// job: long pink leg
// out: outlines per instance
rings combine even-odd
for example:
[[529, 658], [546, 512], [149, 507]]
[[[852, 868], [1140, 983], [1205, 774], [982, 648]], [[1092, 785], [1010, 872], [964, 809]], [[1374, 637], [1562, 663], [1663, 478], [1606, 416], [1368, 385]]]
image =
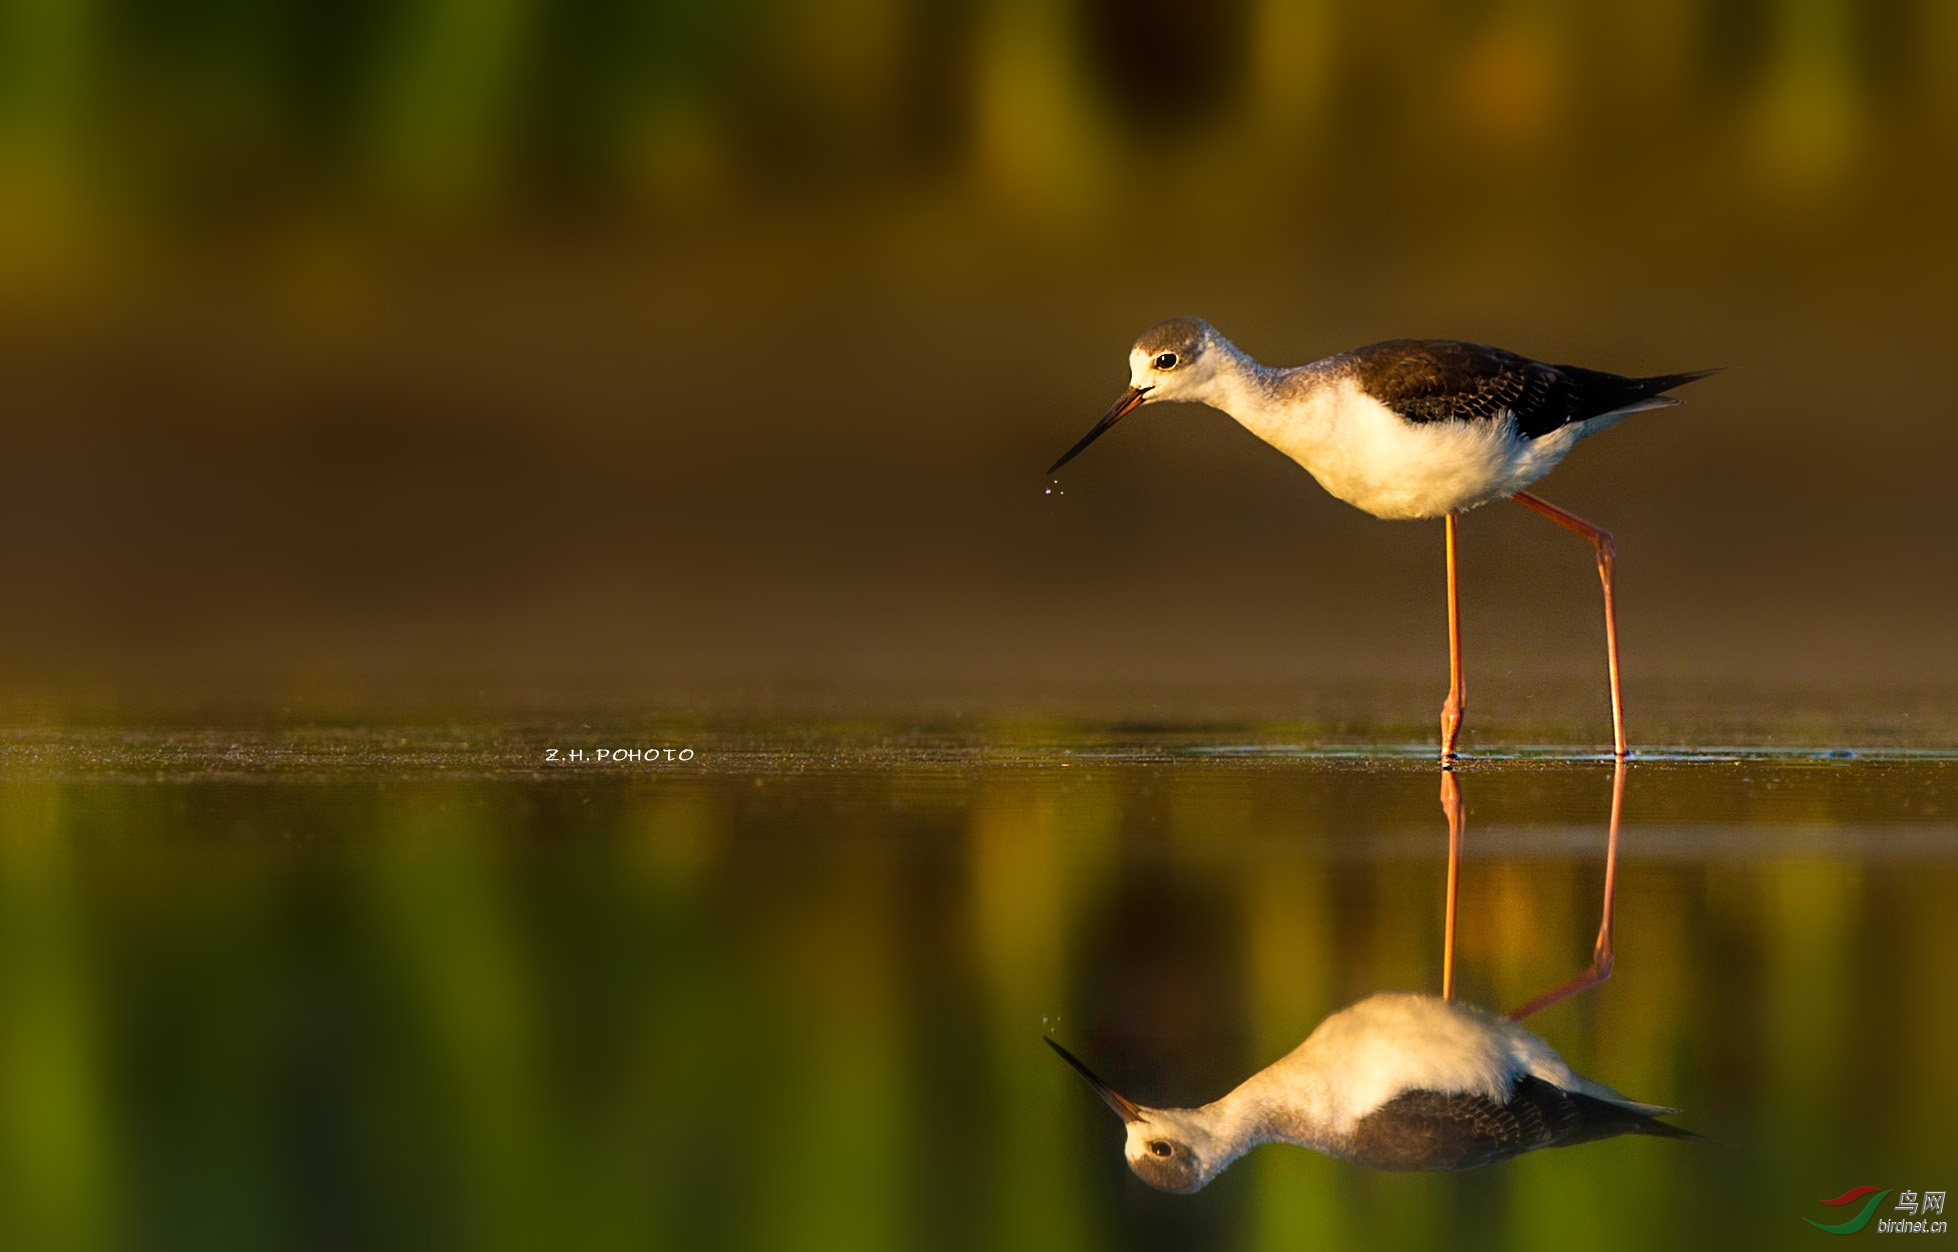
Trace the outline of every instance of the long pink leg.
[[1451, 512], [1445, 516], [1445, 535], [1449, 634], [1450, 688], [1441, 713], [1441, 758], [1445, 765], [1457, 758], [1456, 746], [1465, 711], [1465, 687], [1462, 662], [1456, 551], [1457, 527], [1457, 514]]
[[1609, 825], [1601, 923], [1594, 945], [1594, 955], [1590, 967], [1569, 981], [1539, 995], [1507, 1014], [1510, 1019], [1520, 1021], [1542, 1010], [1600, 984], [1610, 976], [1613, 964], [1612, 930], [1615, 893], [1615, 867], [1626, 772], [1625, 762], [1621, 757], [1615, 764], [1613, 794]]
[[1449, 836], [1444, 931], [1443, 1000], [1452, 999], [1459, 872], [1459, 864], [1465, 827], [1465, 814], [1456, 773], [1451, 768], [1442, 771], [1440, 798], [1449, 824]]
[[1594, 547], [1603, 590], [1605, 613], [1615, 752], [1617, 758], [1622, 759], [1628, 754], [1623, 723], [1614, 591], [1615, 544], [1609, 532], [1533, 495], [1517, 491], [1511, 499], [1589, 540]]

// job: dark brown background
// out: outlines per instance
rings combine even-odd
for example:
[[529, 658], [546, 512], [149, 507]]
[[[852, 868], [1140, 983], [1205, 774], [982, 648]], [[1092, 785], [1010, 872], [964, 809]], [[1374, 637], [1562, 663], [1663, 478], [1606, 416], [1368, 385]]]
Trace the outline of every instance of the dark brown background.
[[[1618, 532], [1628, 682], [1635, 713], [1705, 733], [1843, 717], [1868, 731], [1937, 737], [1958, 673], [1950, 646], [1954, 139], [1958, 134], [1958, 23], [1936, 3], [1037, 5], [846, 0], [806, 7], [511, 3], [479, 6], [104, 6], [73, 22], [21, 10], [0, 115], [4, 337], [0, 342], [0, 569], [9, 688], [23, 711], [185, 707], [204, 700], [354, 710], [390, 702], [618, 708], [657, 716], [799, 711], [1428, 722], [1443, 671], [1439, 525], [1377, 522], [1327, 498], [1301, 471], [1214, 412], [1154, 410], [1093, 449], [1049, 497], [1041, 471], [1122, 387], [1129, 339], [1164, 315], [1202, 314], [1266, 362], [1295, 363], [1388, 335], [1454, 335], [1623, 372], [1735, 367], [1576, 452], [1541, 492]], [[1479, 715], [1595, 730], [1602, 688], [1595, 583], [1582, 545], [1515, 508], [1497, 505], [1467, 519], [1464, 573], [1472, 703]]]

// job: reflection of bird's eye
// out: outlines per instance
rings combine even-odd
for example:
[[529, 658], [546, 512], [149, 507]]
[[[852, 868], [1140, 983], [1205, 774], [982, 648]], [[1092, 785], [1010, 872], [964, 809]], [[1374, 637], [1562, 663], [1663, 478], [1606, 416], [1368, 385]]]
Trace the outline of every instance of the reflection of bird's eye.
[[[1172, 1155], [1173, 1149], [1167, 1141], [1157, 1140], [1148, 1144], [1149, 1152], [1158, 1157], [1167, 1157]], [[1173, 362], [1174, 357], [1170, 358]]]
[[1169, 370], [1175, 367], [1178, 359], [1175, 353], [1165, 353], [1161, 354], [1155, 358], [1154, 367], [1160, 370]]

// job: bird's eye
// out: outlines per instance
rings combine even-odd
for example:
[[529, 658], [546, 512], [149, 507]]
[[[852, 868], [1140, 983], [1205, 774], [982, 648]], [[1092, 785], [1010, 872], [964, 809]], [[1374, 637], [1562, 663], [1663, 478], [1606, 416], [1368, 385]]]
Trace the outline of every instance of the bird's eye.
[[1149, 1151], [1156, 1157], [1168, 1157], [1172, 1155], [1173, 1149], [1169, 1141], [1157, 1140], [1148, 1144]]
[[1173, 369], [1177, 365], [1178, 359], [1175, 353], [1166, 352], [1157, 356], [1153, 363], [1156, 369], [1165, 371]]

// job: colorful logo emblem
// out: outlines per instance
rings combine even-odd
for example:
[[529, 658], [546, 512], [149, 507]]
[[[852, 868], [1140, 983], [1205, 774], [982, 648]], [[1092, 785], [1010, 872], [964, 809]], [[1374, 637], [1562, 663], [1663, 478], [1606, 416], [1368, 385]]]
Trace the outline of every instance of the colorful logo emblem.
[[1888, 1189], [1880, 1190], [1873, 1186], [1860, 1186], [1852, 1189], [1835, 1198], [1819, 1201], [1825, 1206], [1847, 1206], [1867, 1196], [1868, 1200], [1856, 1215], [1838, 1224], [1825, 1224], [1806, 1217], [1802, 1219], [1823, 1232], [1839, 1235], [1849, 1235], [1859, 1232], [1868, 1224], [1881, 1201], [1891, 1193]]
[[[1905, 1216], [1879, 1219], [1877, 1233], [1920, 1234], [1948, 1234], [1948, 1224], [1942, 1220], [1929, 1220], [1943, 1215], [1947, 1193], [1944, 1189], [1920, 1192], [1907, 1188], [1894, 1193], [1898, 1196], [1894, 1211]], [[1804, 1217], [1804, 1221], [1822, 1232], [1838, 1235], [1848, 1235], [1860, 1232], [1869, 1224], [1877, 1208], [1893, 1190], [1861, 1185], [1835, 1198], [1820, 1201], [1824, 1206], [1841, 1207], [1864, 1201], [1854, 1216], [1835, 1224], [1827, 1224]]]

